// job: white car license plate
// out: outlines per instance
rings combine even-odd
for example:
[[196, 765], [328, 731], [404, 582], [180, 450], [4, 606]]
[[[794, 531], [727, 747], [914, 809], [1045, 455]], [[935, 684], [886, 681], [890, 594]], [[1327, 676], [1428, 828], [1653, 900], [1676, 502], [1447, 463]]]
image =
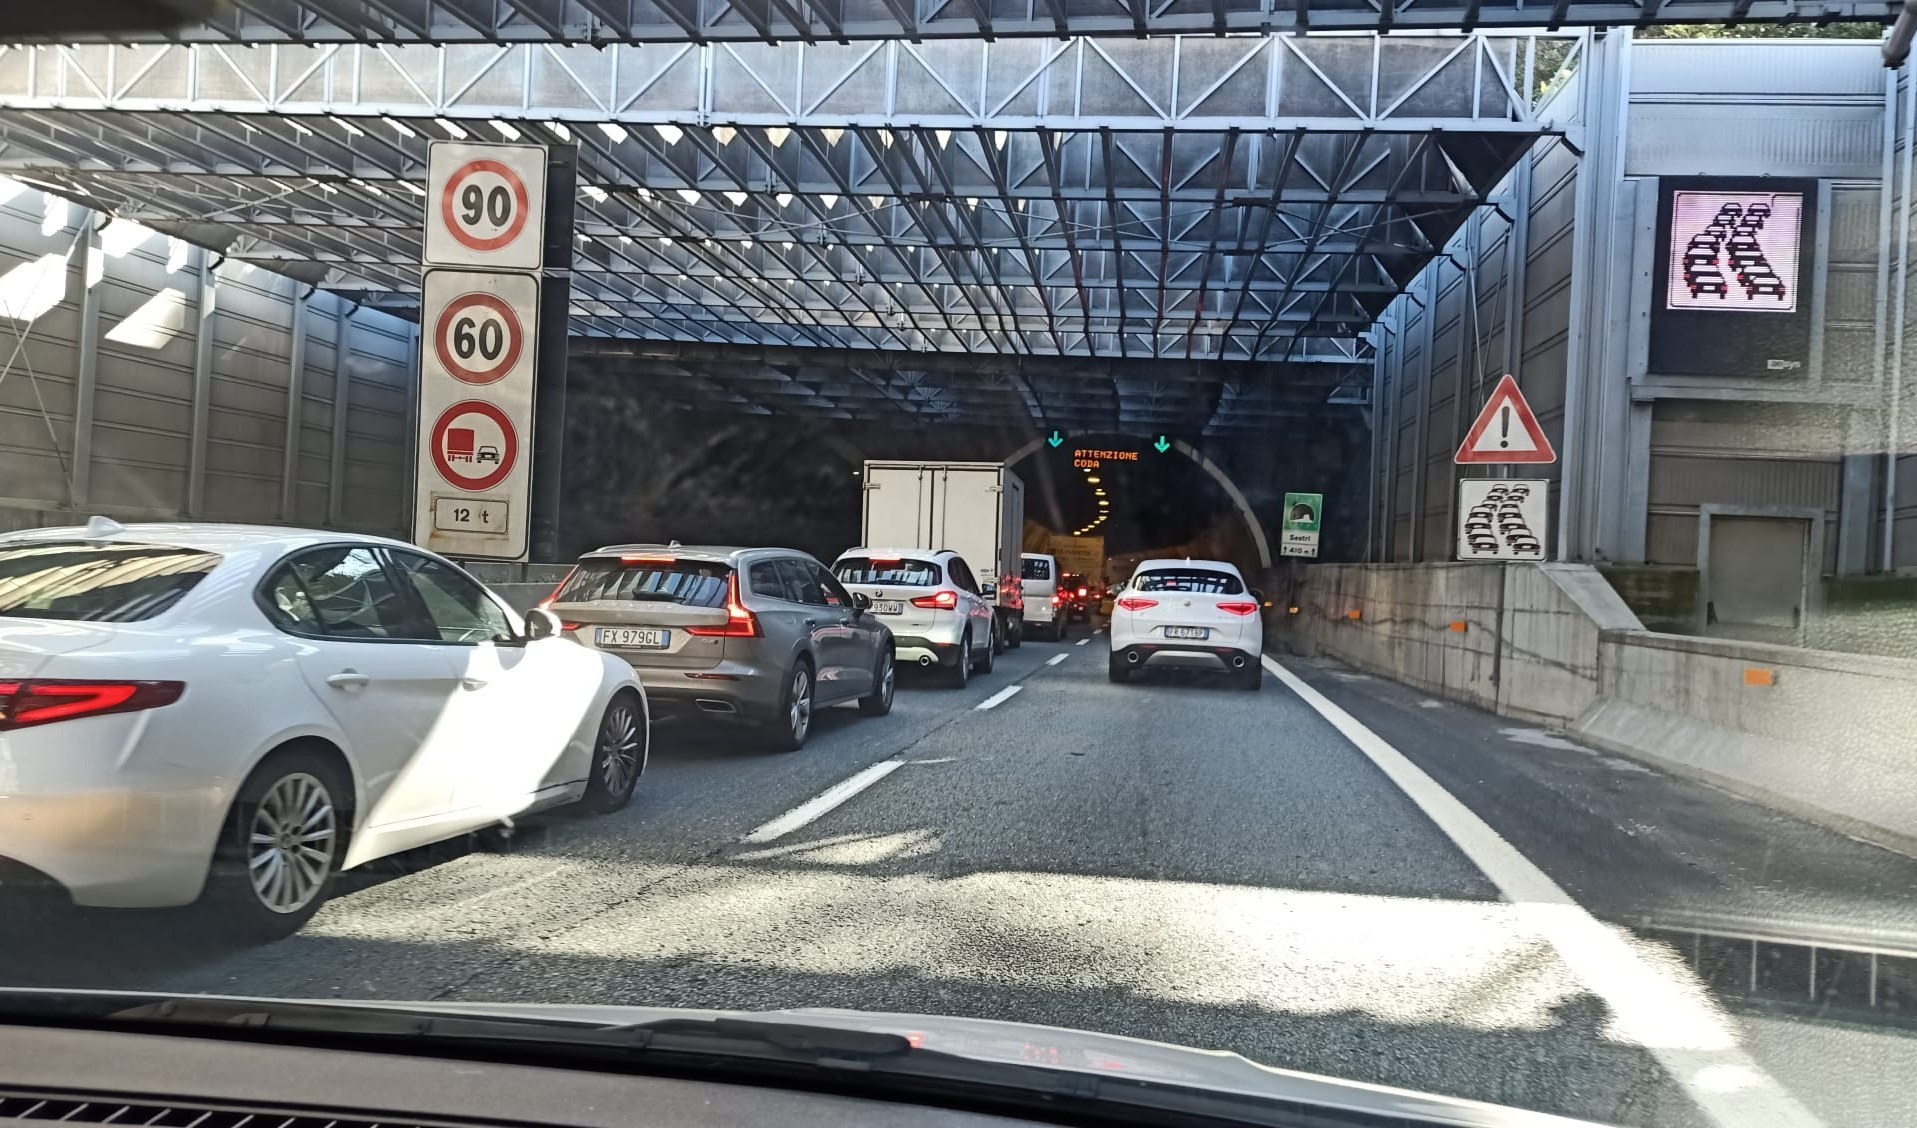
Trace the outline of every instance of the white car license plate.
[[884, 615], [900, 615], [904, 613], [904, 605], [903, 601], [887, 600], [878, 600], [873, 602], [872, 609], [874, 613]]
[[1165, 637], [1172, 639], [1203, 640], [1208, 638], [1209, 632], [1208, 628], [1169, 626], [1163, 629]]
[[669, 645], [671, 631], [655, 628], [603, 628], [596, 628], [595, 637], [596, 646], [636, 649], [664, 649]]

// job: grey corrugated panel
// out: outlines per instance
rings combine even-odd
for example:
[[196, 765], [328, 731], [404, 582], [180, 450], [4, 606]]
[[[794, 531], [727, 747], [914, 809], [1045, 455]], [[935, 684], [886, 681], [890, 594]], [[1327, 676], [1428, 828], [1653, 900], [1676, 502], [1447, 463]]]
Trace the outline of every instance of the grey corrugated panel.
[[1648, 515], [1646, 550], [1647, 562], [1657, 564], [1697, 564], [1697, 511], [1693, 507], [1689, 512], [1679, 513], [1653, 511]]
[[1876, 263], [1853, 264], [1833, 263], [1826, 277], [1826, 323], [1855, 321], [1870, 326], [1876, 305]]
[[1694, 175], [1811, 176], [1845, 178], [1874, 178], [1880, 174], [1883, 125], [1881, 108], [1866, 106], [1769, 106], [1761, 116], [1753, 115], [1750, 105], [1633, 105], [1626, 143], [1627, 176]]
[[1842, 409], [1803, 405], [1772, 405], [1729, 402], [1666, 400], [1657, 403], [1652, 422], [1651, 445], [1654, 452], [1720, 452], [1736, 456], [1759, 456], [1771, 452], [1801, 455], [1837, 454], [1843, 449], [1846, 421]]
[[1713, 96], [1874, 96], [1883, 91], [1882, 62], [1877, 41], [1726, 40], [1661, 42], [1643, 39], [1632, 43], [1632, 96], [1692, 93]]
[[1823, 376], [1824, 381], [1839, 383], [1869, 383], [1873, 378], [1874, 331], [1868, 324], [1860, 327], [1827, 327], [1824, 345]]
[[1879, 252], [1878, 231], [1881, 193], [1876, 187], [1833, 186], [1831, 194], [1830, 235], [1830, 253], [1832, 262], [1857, 262], [1875, 265]]
[[206, 478], [206, 518], [215, 521], [253, 522], [269, 520], [261, 514], [270, 514], [276, 510], [279, 497], [278, 476], [249, 476], [220, 472], [209, 468]]
[[108, 511], [117, 506], [152, 508], [178, 513], [183, 506], [186, 492], [186, 477], [183, 458], [174, 464], [131, 463], [96, 457], [93, 473], [93, 502], [95, 507]]
[[1760, 507], [1808, 507], [1835, 510], [1838, 503], [1839, 464], [1833, 459], [1820, 461], [1682, 456], [1655, 453], [1652, 459], [1649, 497], [1653, 505], [1697, 505], [1706, 503]]

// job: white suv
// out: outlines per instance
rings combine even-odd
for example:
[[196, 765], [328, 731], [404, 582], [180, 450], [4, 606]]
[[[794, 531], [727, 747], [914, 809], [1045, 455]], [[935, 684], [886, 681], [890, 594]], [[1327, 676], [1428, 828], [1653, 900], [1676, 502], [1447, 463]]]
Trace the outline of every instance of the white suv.
[[964, 687], [973, 672], [990, 673], [996, 661], [993, 646], [995, 612], [992, 597], [983, 592], [966, 561], [953, 551], [887, 548], [854, 548], [842, 554], [833, 565], [834, 575], [849, 592], [871, 599], [871, 612], [892, 631], [897, 663], [941, 668], [949, 685]]
[[1261, 684], [1262, 619], [1260, 594], [1249, 588], [1236, 566], [1223, 561], [1158, 559], [1142, 561], [1124, 588], [1115, 597], [1110, 622], [1109, 680], [1122, 683], [1129, 680], [1132, 670], [1176, 666], [1221, 672], [1232, 676], [1244, 689], [1257, 690]]

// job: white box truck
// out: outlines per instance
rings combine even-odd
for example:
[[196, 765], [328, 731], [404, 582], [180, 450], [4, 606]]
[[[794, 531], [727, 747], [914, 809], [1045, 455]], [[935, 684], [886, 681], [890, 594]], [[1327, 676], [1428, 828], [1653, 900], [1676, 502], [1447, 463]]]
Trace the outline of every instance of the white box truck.
[[1000, 647], [1019, 645], [1023, 632], [1023, 601], [1021, 585], [1021, 556], [1024, 515], [1024, 483], [1004, 463], [966, 462], [866, 461], [863, 470], [864, 507], [861, 538], [863, 545], [953, 551], [962, 556], [976, 575], [981, 591], [994, 600], [999, 637], [993, 641]]

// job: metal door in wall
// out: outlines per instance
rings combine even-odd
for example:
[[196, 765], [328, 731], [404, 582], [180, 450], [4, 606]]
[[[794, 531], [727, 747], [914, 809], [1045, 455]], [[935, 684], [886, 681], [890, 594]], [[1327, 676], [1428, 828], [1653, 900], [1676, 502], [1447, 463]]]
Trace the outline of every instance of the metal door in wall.
[[1715, 637], [1795, 645], [1802, 643], [1811, 586], [1810, 570], [1816, 521], [1806, 517], [1708, 514], [1704, 525], [1704, 633]]

